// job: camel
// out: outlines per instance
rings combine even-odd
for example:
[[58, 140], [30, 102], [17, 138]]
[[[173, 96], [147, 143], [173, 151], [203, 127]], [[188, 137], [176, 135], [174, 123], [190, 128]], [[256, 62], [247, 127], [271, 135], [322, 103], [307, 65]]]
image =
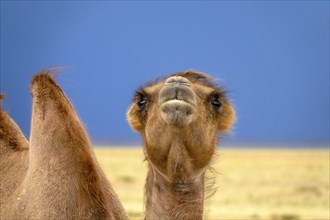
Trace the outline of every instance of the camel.
[[[95, 157], [87, 134], [75, 111], [67, 97], [51, 76], [51, 72], [43, 71], [32, 78], [31, 89], [33, 103], [30, 142], [26, 139], [18, 126], [2, 108], [0, 108], [0, 209], [1, 219], [128, 219], [127, 215], [112, 187], [106, 178]], [[224, 91], [215, 84], [212, 78], [202, 73], [187, 70], [150, 83], [136, 92], [133, 102], [127, 114], [129, 123], [133, 129], [141, 133], [143, 139], [145, 156], [148, 163], [148, 170], [145, 188], [146, 208], [145, 219], [202, 219], [205, 190], [205, 172], [209, 167], [216, 147], [218, 131], [227, 132], [235, 121], [235, 112]]]
[[53, 79], [48, 71], [44, 71], [33, 77], [31, 85], [31, 92], [33, 99], [32, 119], [29, 143], [17, 125], [4, 110], [0, 109], [0, 169], [1, 173], [0, 190], [0, 213], [1, 219], [129, 219], [115, 192], [100, 167], [93, 152], [89, 138], [73, 107], [61, 89]]
[[218, 131], [227, 132], [235, 121], [235, 111], [223, 90], [215, 84], [212, 78], [202, 73], [194, 71], [187, 71], [174, 74], [150, 83], [136, 91], [132, 104], [127, 113], [127, 119], [132, 128], [141, 134], [144, 147], [144, 152], [148, 167], [145, 189], [145, 219], [202, 219], [203, 215], [205, 191], [205, 172], [209, 167], [216, 148], [218, 137]]

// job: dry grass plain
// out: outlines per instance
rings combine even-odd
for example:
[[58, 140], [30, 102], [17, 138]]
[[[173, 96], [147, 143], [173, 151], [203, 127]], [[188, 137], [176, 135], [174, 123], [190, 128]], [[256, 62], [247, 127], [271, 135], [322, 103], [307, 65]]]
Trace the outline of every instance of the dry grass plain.
[[[206, 219], [267, 219], [271, 220], [330, 219], [329, 202], [330, 193], [329, 188], [329, 149], [255, 149], [233, 148], [220, 148], [217, 153], [212, 166], [216, 172], [207, 175], [216, 177], [215, 186], [217, 190], [213, 196], [206, 200]], [[97, 158], [121, 200], [131, 219], [143, 219], [144, 205], [144, 183], [146, 175], [146, 164], [143, 160], [143, 153], [141, 148], [105, 148], [96, 147], [95, 150]]]

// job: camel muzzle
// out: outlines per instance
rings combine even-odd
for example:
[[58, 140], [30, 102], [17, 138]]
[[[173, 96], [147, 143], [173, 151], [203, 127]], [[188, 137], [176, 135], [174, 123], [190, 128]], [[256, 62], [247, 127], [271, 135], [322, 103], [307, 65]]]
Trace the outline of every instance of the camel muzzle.
[[165, 122], [171, 125], [180, 126], [185, 126], [191, 123], [194, 117], [196, 110], [196, 102], [195, 93], [192, 88], [191, 83], [188, 79], [178, 76], [168, 78], [165, 82], [164, 87], [160, 90], [159, 94], [158, 105], [160, 106], [161, 116]]

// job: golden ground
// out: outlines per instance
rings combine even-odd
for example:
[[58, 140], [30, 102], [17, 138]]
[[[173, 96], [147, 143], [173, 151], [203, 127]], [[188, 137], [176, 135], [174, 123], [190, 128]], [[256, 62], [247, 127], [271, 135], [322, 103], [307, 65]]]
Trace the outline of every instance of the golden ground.
[[[217, 193], [210, 198], [206, 200], [206, 219], [259, 219], [282, 220], [313, 219], [330, 219], [329, 200], [330, 195], [329, 188], [329, 149], [266, 149], [222, 148], [218, 151], [212, 166], [216, 172], [211, 175], [216, 176], [216, 183]], [[131, 219], [143, 219], [144, 205], [144, 183], [146, 175], [146, 162], [143, 162], [143, 153], [141, 148], [95, 148], [96, 155], [102, 167], [123, 204]]]

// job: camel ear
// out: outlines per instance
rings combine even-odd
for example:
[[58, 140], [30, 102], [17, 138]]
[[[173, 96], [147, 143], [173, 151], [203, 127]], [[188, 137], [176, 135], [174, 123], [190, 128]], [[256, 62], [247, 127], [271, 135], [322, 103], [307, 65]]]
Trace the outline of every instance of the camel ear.
[[28, 142], [23, 133], [19, 127], [11, 117], [2, 109], [1, 105], [3, 97], [4, 97], [3, 94], [0, 94], [0, 155], [3, 155], [11, 151], [16, 151], [26, 149], [28, 149]]
[[219, 130], [223, 132], [228, 132], [232, 127], [236, 120], [236, 114], [232, 104], [228, 101], [227, 100], [223, 102], [222, 105], [221, 115], [219, 123]]
[[137, 114], [137, 110], [135, 105], [133, 104], [132, 104], [127, 113], [127, 118], [128, 122], [132, 129], [138, 132], [142, 130], [143, 128], [142, 123], [138, 115]]

